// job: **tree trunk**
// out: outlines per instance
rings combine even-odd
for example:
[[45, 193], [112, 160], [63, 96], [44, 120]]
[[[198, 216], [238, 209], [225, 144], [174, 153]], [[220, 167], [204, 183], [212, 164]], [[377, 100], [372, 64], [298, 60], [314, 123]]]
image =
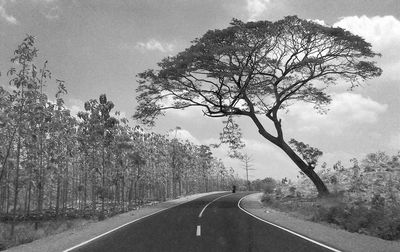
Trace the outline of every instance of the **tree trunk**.
[[104, 133], [103, 136], [102, 153], [102, 187], [101, 194], [102, 192], [101, 199], [101, 214], [104, 215], [105, 205], [105, 152]]
[[15, 181], [14, 199], [13, 218], [10, 235], [12, 237], [14, 237], [14, 230], [16, 221], [17, 209], [18, 198], [19, 182], [19, 172], [20, 160], [21, 142], [21, 136], [18, 136], [17, 153], [16, 162]]
[[0, 173], [0, 183], [1, 181], [3, 176], [6, 171], [6, 167], [9, 155], [12, 148], [15, 135], [17, 131], [17, 127], [15, 127], [15, 128], [9, 142], [5, 157], [4, 157], [2, 165], [2, 169]]
[[39, 166], [38, 171], [39, 175], [38, 192], [38, 205], [37, 210], [38, 208], [38, 213], [41, 214], [43, 209], [44, 191], [45, 181], [45, 171], [43, 165], [43, 149], [42, 130], [42, 125], [40, 125], [39, 132]]
[[84, 199], [83, 210], [86, 211], [87, 203], [87, 194], [88, 178], [87, 167], [84, 167], [85, 171], [84, 172], [84, 189], [83, 187], [84, 193]]
[[254, 113], [249, 115], [253, 121], [256, 125], [259, 131], [259, 134], [263, 136], [263, 137], [277, 146], [285, 152], [298, 167], [314, 184], [318, 192], [319, 196], [324, 196], [329, 194], [329, 190], [319, 176], [315, 172], [312, 167], [308, 166], [294, 151], [283, 139], [282, 129], [281, 128], [281, 124], [277, 117], [276, 112], [273, 119], [278, 135], [278, 137], [275, 137], [268, 133], [263, 126]]
[[27, 207], [27, 215], [31, 214], [30, 213], [30, 209], [32, 193], [31, 190], [32, 192], [32, 187], [33, 175], [32, 170], [30, 167], [29, 173], [29, 177], [30, 179], [28, 183], [28, 190]]
[[299, 157], [288, 144], [283, 141], [282, 142], [277, 144], [277, 146], [281, 148], [291, 159], [300, 169], [314, 184], [318, 192], [319, 196], [324, 196], [329, 194], [329, 190], [321, 179], [316, 172]]
[[57, 174], [57, 180], [56, 197], [56, 203], [55, 207], [56, 217], [58, 217], [59, 213], [59, 209], [60, 197], [60, 193], [61, 181], [60, 174]]
[[130, 184], [128, 192], [128, 199], [129, 209], [131, 209], [132, 205], [133, 189], [133, 183], [134, 185], [133, 179], [130, 179]]
[[122, 182], [121, 188], [122, 186], [121, 191], [121, 196], [122, 206], [122, 210], [125, 211], [125, 200], [126, 202], [125, 197], [125, 176], [122, 176], [121, 181], [122, 179], [121, 184]]

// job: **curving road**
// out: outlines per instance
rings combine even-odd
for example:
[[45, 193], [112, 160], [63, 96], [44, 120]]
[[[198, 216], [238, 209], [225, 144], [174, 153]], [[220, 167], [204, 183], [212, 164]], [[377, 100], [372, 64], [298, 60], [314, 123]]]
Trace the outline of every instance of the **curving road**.
[[317, 251], [338, 251], [320, 245], [252, 217], [237, 207], [239, 200], [248, 193], [220, 193], [206, 196], [172, 208], [130, 224], [70, 251], [114, 251], [118, 252], [129, 251], [183, 251], [187, 252], [196, 251], [241, 251], [271, 251], [275, 252], [304, 251], [310, 252]]

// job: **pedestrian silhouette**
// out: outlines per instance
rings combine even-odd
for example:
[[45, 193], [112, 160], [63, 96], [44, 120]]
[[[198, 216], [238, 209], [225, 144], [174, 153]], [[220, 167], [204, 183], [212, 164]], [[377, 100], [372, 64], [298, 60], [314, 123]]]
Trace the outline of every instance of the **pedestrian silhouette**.
[[235, 193], [236, 191], [236, 186], [234, 184], [232, 188], [232, 193]]

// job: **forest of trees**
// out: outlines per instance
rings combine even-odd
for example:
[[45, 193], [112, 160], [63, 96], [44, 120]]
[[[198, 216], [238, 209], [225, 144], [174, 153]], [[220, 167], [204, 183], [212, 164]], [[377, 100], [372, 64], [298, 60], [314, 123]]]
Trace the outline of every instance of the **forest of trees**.
[[115, 105], [103, 94], [97, 99], [92, 99], [84, 103], [84, 111], [79, 112], [77, 116], [72, 115], [64, 103], [63, 97], [67, 92], [63, 81], [55, 80], [58, 86], [58, 91], [52, 101], [45, 92], [45, 83], [53, 83], [46, 61], [41, 68], [36, 65], [37, 50], [32, 36], [27, 36], [15, 51], [12, 59], [13, 67], [5, 75], [2, 71], [2, 83], [0, 91], [0, 220], [14, 222], [28, 218], [40, 219], [49, 215], [53, 217], [73, 215], [102, 217], [131, 209], [148, 201], [160, 201], [189, 194], [230, 188], [234, 177], [233, 170], [225, 167], [221, 160], [214, 158], [209, 146], [201, 146], [166, 135], [146, 132], [138, 126], [131, 126], [126, 118], [119, 119], [119, 113], [113, 111]]

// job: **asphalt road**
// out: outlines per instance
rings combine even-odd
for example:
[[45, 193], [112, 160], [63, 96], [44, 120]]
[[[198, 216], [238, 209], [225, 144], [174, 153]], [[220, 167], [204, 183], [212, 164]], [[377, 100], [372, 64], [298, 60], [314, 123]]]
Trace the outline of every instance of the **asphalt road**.
[[74, 251], [94, 251], [98, 252], [105, 251], [109, 252], [114, 251], [118, 252], [129, 251], [183, 251], [187, 252], [196, 251], [231, 251], [272, 251], [276, 252], [303, 251], [311, 252], [316, 251], [333, 251], [256, 219], [239, 209], [237, 205], [239, 199], [249, 193], [222, 193], [209, 195], [172, 208], [123, 227], [106, 235], [73, 250]]

